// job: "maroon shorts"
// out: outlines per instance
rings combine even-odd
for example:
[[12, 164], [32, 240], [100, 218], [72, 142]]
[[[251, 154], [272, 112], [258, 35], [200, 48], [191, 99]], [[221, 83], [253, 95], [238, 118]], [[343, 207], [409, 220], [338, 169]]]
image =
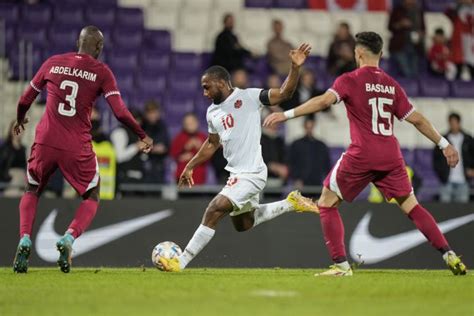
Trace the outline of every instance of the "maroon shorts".
[[386, 171], [365, 170], [355, 167], [348, 158], [343, 153], [342, 155], [324, 181], [324, 186], [338, 195], [342, 199], [349, 202], [353, 201], [364, 189], [371, 182], [382, 192], [386, 199], [391, 199], [395, 197], [401, 197], [410, 195], [413, 191], [404, 163], [401, 161], [399, 165]]
[[32, 145], [30, 157], [28, 160], [27, 172], [28, 182], [30, 184], [39, 186], [39, 191], [43, 190], [52, 174], [59, 168], [65, 178], [80, 195], [82, 195], [92, 188], [96, 187], [99, 182], [99, 170], [96, 156], [91, 147], [88, 146], [78, 153], [61, 150], [45, 145], [36, 143]]

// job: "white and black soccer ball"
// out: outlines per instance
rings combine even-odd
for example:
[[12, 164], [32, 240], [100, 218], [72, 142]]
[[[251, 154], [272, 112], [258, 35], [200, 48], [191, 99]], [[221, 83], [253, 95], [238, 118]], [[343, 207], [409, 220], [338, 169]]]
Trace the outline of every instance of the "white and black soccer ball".
[[164, 241], [155, 246], [152, 252], [152, 258], [151, 258], [153, 263], [158, 269], [162, 270], [162, 267], [159, 261], [160, 257], [162, 257], [168, 259], [172, 259], [181, 255], [182, 254], [182, 250], [176, 243], [169, 241]]

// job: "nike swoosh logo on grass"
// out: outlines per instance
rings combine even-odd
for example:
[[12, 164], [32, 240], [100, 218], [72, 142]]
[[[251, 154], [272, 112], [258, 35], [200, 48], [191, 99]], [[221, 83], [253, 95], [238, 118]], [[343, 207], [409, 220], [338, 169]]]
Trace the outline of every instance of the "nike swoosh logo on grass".
[[[417, 229], [391, 236], [380, 238], [372, 236], [369, 230], [369, 224], [372, 216], [372, 212], [367, 212], [359, 223], [353, 233], [350, 242], [350, 253], [353, 259], [357, 259], [361, 254], [361, 260], [368, 264], [374, 264], [395, 256], [411, 249], [427, 241], [424, 235]], [[440, 230], [444, 233], [448, 232], [473, 221], [474, 221], [474, 214], [471, 214], [445, 221], [438, 224]]]
[[[73, 255], [76, 257], [120, 238], [166, 218], [172, 215], [173, 211], [168, 209], [151, 214], [113, 224], [103, 227], [84, 232], [74, 243], [73, 250]], [[58, 253], [55, 244], [61, 236], [54, 229], [54, 223], [58, 212], [55, 208], [43, 222], [40, 227], [37, 236], [35, 245], [38, 256], [45, 261], [50, 262], [55, 262], [58, 257]]]

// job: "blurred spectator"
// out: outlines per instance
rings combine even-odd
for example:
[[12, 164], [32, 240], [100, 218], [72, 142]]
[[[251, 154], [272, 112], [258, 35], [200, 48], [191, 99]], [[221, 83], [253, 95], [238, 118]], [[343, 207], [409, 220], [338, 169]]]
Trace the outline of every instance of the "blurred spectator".
[[271, 67], [274, 72], [281, 76], [285, 76], [288, 74], [290, 62], [289, 61], [289, 53], [293, 46], [288, 41], [283, 38], [283, 30], [284, 26], [281, 20], [272, 20], [272, 26], [274, 35], [272, 39], [267, 43], [267, 53], [268, 61]]
[[453, 24], [453, 32], [451, 40], [451, 46], [452, 60], [457, 66], [457, 77], [466, 80], [474, 80], [474, 4], [472, 0], [458, 0], [458, 3], [455, 8], [450, 9], [446, 11], [447, 16], [450, 18]]
[[474, 177], [474, 139], [464, 131], [461, 126], [461, 118], [459, 114], [455, 113], [451, 113], [448, 118], [449, 126], [449, 131], [445, 136], [459, 153], [460, 160], [455, 168], [450, 168], [447, 164], [446, 160], [441, 150], [436, 146], [433, 153], [433, 165], [436, 173], [443, 185], [440, 191], [440, 201], [448, 203], [452, 201], [466, 203], [469, 199], [469, 183]]
[[270, 74], [267, 78], [266, 87], [268, 89], [272, 89], [272, 88], [276, 89], [280, 89], [282, 82], [281, 78], [278, 74], [272, 73], [274, 74]]
[[232, 72], [232, 85], [235, 87], [242, 89], [244, 89], [248, 88], [249, 84], [248, 75], [246, 70], [242, 69], [238, 69]]
[[[175, 138], [172, 142], [170, 150], [170, 154], [174, 159], [177, 166], [176, 168], [175, 179], [178, 180], [186, 165], [199, 150], [207, 138], [205, 134], [199, 131], [199, 121], [197, 117], [194, 113], [189, 113], [184, 116], [182, 126], [182, 130]], [[195, 184], [206, 184], [207, 162], [196, 167], [193, 171], [193, 179]]]
[[295, 182], [296, 187], [301, 188], [306, 185], [322, 185], [323, 181], [330, 169], [331, 165], [329, 151], [328, 147], [321, 141], [315, 138], [313, 132], [315, 125], [315, 119], [311, 116], [306, 116], [304, 122], [305, 137], [297, 140], [291, 145], [289, 153], [290, 155], [290, 176]]
[[25, 182], [25, 172], [27, 164], [26, 159], [26, 148], [21, 142], [23, 133], [19, 135], [13, 135], [13, 126], [15, 122], [11, 122], [5, 142], [0, 147], [0, 182], [8, 183], [4, 192], [4, 196], [15, 197], [21, 196], [24, 190]]
[[284, 139], [278, 135], [278, 126], [274, 126], [270, 127], [264, 127], [262, 130], [261, 142], [263, 159], [268, 168], [268, 186], [282, 186], [287, 179], [289, 171], [286, 162], [286, 151]]
[[327, 63], [327, 69], [330, 74], [337, 76], [350, 71], [356, 69], [356, 65], [354, 55], [355, 41], [350, 31], [349, 23], [344, 22], [339, 24], [338, 28], [329, 49]]
[[159, 104], [154, 101], [150, 101], [145, 104], [144, 120], [142, 126], [144, 130], [154, 141], [154, 145], [151, 151], [148, 155], [144, 165], [145, 172], [144, 181], [148, 183], [165, 183], [165, 160], [167, 156], [169, 148], [169, 135], [167, 126], [162, 118]]
[[299, 105], [316, 96], [323, 94], [324, 92], [316, 88], [315, 76], [314, 76], [313, 72], [307, 69], [304, 69], [301, 74], [298, 86], [293, 95], [291, 99], [281, 105], [284, 110], [291, 109]]
[[108, 138], [103, 132], [101, 122], [101, 116], [99, 111], [93, 106], [91, 113], [91, 122], [92, 126], [91, 131], [93, 148], [96, 155], [99, 166], [100, 182], [100, 198], [106, 200], [114, 199], [116, 186], [116, 172], [117, 168], [116, 163], [116, 155], [114, 147]]
[[[111, 134], [111, 139], [116, 153], [117, 169], [117, 186], [120, 190], [120, 185], [124, 183], [141, 183], [144, 178], [144, 172], [142, 155], [139, 149], [139, 138], [130, 130], [121, 124], [120, 126], [113, 130]], [[130, 111], [139, 124], [142, 122], [142, 116], [136, 111]], [[145, 132], [151, 137], [153, 136], [147, 131]]]
[[392, 34], [389, 46], [391, 56], [397, 64], [402, 75], [411, 78], [418, 76], [419, 55], [424, 53], [424, 46], [425, 26], [423, 13], [416, 0], [403, 0], [403, 2], [392, 10], [389, 20], [389, 29]]
[[443, 29], [439, 28], [435, 30], [435, 34], [433, 37], [433, 44], [429, 52], [428, 57], [430, 64], [430, 68], [431, 72], [435, 75], [442, 76], [449, 80], [453, 80], [456, 75], [456, 68], [454, 64], [450, 61], [450, 51], [447, 45], [447, 41]]
[[215, 41], [215, 47], [212, 64], [222, 66], [231, 72], [237, 69], [244, 68], [244, 58], [249, 56], [252, 54], [240, 44], [237, 36], [233, 33], [234, 23], [234, 17], [231, 13], [224, 16], [224, 29], [217, 37]]

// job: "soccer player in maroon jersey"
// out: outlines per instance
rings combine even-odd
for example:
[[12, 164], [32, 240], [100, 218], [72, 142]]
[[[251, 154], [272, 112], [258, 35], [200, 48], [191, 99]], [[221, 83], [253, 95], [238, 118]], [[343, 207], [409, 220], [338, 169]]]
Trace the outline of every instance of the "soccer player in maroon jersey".
[[28, 120], [25, 116], [33, 101], [45, 86], [48, 92], [45, 112], [36, 129], [35, 139], [28, 162], [27, 173], [28, 182], [25, 193], [21, 199], [19, 207], [20, 213], [20, 240], [14, 262], [14, 272], [21, 273], [27, 272], [28, 262], [32, 244], [30, 238], [37, 208], [38, 200], [52, 173], [59, 168], [66, 179], [83, 198], [73, 220], [63, 237], [56, 244], [59, 254], [58, 265], [64, 273], [70, 272], [72, 244], [87, 228], [96, 214], [99, 202], [99, 169], [96, 157], [91, 145], [91, 110], [98, 96], [104, 94], [117, 119], [135, 132], [141, 138], [140, 149], [145, 153], [149, 152], [153, 143], [129, 112], [123, 102], [113, 74], [109, 67], [97, 59], [102, 51], [104, 42], [102, 32], [96, 26], [88, 26], [82, 29], [78, 41], [78, 52], [52, 56], [44, 62], [19, 100], [17, 111], [17, 121], [14, 127], [14, 134], [20, 134]]
[[393, 134], [393, 124], [394, 116], [400, 120], [405, 120], [414, 125], [417, 130], [441, 148], [449, 166], [454, 168], [459, 160], [457, 151], [432, 125], [429, 121], [410, 104], [404, 91], [397, 82], [378, 67], [382, 52], [383, 40], [376, 32], [363, 32], [356, 35], [355, 57], [358, 66], [357, 70], [342, 75], [336, 79], [332, 87], [323, 95], [313, 98], [294, 109], [270, 115], [264, 122], [265, 127], [296, 117], [321, 111], [336, 103], [344, 100], [350, 125], [351, 143], [348, 149], [342, 155], [325, 180], [322, 194], [318, 202], [323, 234], [330, 254], [335, 264], [327, 271], [317, 275], [348, 276], [353, 274], [346, 256], [344, 241], [344, 227], [337, 207], [343, 199], [350, 202], [371, 182], [389, 199], [394, 198], [403, 211], [429, 241], [434, 248], [440, 251], [447, 265], [455, 275], [466, 275], [466, 268], [460, 259], [452, 250], [430, 213], [418, 203], [405, 170], [405, 165], [397, 139]]

